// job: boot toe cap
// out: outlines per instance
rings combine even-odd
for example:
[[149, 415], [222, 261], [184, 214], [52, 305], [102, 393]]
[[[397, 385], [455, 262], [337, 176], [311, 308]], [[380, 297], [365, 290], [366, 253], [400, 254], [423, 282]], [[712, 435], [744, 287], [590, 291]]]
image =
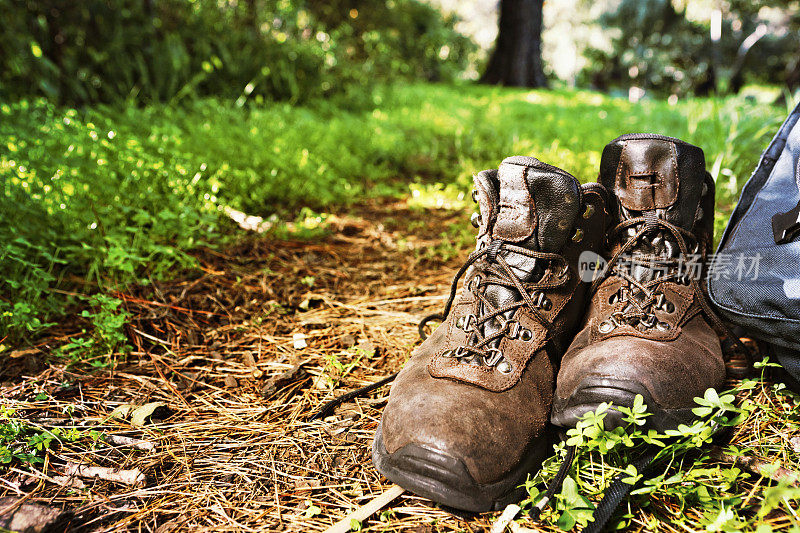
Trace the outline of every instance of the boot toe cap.
[[414, 447], [437, 452], [462, 463], [473, 479], [479, 483], [491, 483], [500, 478], [520, 461], [526, 448], [544, 434], [545, 420], [537, 421], [528, 413], [507, 413], [501, 402], [494, 402], [475, 394], [459, 394], [459, 389], [468, 385], [451, 382], [454, 390], [449, 394], [438, 394], [434, 391], [419, 390], [414, 393], [407, 392], [400, 397], [390, 399], [382, 416], [383, 442], [388, 452], [393, 453]]
[[[631, 407], [637, 394], [642, 396], [651, 414], [647, 425], [656, 429], [674, 428], [681, 423], [689, 423], [693, 420], [694, 397], [703, 395], [707, 388], [721, 386], [725, 377], [724, 366], [720, 356], [685, 337], [672, 342], [663, 342], [628, 336], [617, 336], [583, 346], [571, 347], [564, 359], [558, 377], [552, 417], [553, 424], [572, 427], [586, 412], [593, 411], [603, 402], [609, 402], [613, 405]], [[619, 411], [612, 409], [606, 417], [606, 428], [625, 424]]]

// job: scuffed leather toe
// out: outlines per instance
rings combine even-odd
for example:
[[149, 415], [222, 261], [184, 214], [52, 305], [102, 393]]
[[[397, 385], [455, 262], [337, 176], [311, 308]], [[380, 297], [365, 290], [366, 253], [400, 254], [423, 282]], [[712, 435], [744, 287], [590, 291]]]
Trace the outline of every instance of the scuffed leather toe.
[[[471, 384], [444, 379], [433, 379], [427, 371], [428, 357], [419, 356], [412, 359], [394, 383], [382, 419], [384, 446], [389, 454], [411, 445], [439, 451], [462, 462], [473, 479], [480, 484], [496, 482], [511, 471], [533, 447], [548, 447], [545, 431], [553, 392], [547, 387], [537, 388], [537, 379], [525, 380], [509, 391], [498, 393], [479, 388]], [[531, 363], [547, 366], [538, 370], [553, 374], [546, 356]], [[501, 394], [504, 403], [497, 404]]]
[[[680, 336], [667, 342], [626, 335], [611, 337], [589, 344], [589, 327], [585, 328], [576, 338], [565, 355], [558, 375], [552, 419], [554, 425], [573, 426], [581, 416], [603, 402], [629, 407], [637, 394], [642, 395], [651, 413], [651, 426], [659, 428], [673, 427], [691, 419], [691, 409], [696, 406], [693, 397], [702, 396], [709, 387], [721, 387], [726, 374], [717, 336], [698, 314], [686, 324]], [[617, 412], [607, 416], [608, 426], [620, 425], [622, 421]]]

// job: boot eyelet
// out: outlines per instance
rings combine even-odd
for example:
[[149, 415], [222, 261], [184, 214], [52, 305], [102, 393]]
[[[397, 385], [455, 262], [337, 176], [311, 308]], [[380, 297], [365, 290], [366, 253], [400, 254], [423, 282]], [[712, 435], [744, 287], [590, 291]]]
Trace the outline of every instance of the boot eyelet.
[[656, 328], [661, 331], [668, 331], [672, 328], [671, 327], [668, 323], [659, 321], [656, 325]]
[[668, 301], [666, 304], [665, 309], [667, 313], [673, 313], [675, 310], [675, 305], [671, 302]]
[[524, 341], [530, 341], [533, 337], [532, 333], [530, 330], [524, 329], [520, 332], [520, 339]]
[[605, 334], [609, 333], [614, 330], [614, 325], [608, 321], [604, 321], [599, 324], [598, 329], [598, 330], [601, 334]]
[[579, 228], [578, 227], [575, 231], [574, 235], [572, 237], [572, 241], [578, 243], [576, 242], [580, 242], [583, 240], [584, 234], [583, 230]]
[[552, 302], [550, 299], [544, 298], [541, 304], [541, 308], [546, 311], [547, 311], [551, 310], [552, 306]]
[[589, 204], [588, 204], [585, 209], [582, 215], [584, 219], [587, 219], [593, 216], [595, 209], [593, 205]]
[[512, 365], [505, 360], [503, 360], [499, 362], [495, 368], [502, 374], [510, 374], [513, 370], [513, 369]]
[[477, 189], [473, 189], [471, 193], [471, 195], [473, 202], [478, 203], [478, 191]]
[[464, 316], [461, 328], [467, 333], [471, 333], [474, 329], [472, 322], [476, 318], [474, 314], [469, 314]]
[[618, 293], [614, 293], [610, 295], [608, 299], [608, 303], [611, 305], [613, 305], [618, 301], [617, 294]]
[[470, 218], [470, 221], [473, 226], [474, 227], [478, 229], [481, 223], [481, 215], [478, 213], [473, 213]]
[[468, 290], [474, 291], [478, 289], [481, 281], [481, 276], [479, 275], [475, 275], [470, 281], [467, 285]]
[[456, 327], [460, 329], [463, 328], [464, 322], [464, 317], [462, 316], [463, 317], [459, 317], [456, 322]]
[[447, 350], [441, 354], [441, 357], [448, 358], [453, 357], [454, 355], [454, 351], [452, 350]]

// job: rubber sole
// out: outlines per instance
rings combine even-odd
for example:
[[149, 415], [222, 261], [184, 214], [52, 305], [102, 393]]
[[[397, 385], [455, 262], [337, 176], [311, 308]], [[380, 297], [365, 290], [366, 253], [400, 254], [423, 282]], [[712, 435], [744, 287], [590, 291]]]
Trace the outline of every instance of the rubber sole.
[[555, 397], [550, 420], [554, 425], [573, 428], [586, 413], [593, 412], [604, 402], [613, 404], [607, 413], [603, 423], [606, 430], [625, 426], [622, 413], [613, 407], [617, 406], [632, 407], [637, 393], [642, 396], [651, 416], [647, 417], [645, 427], [662, 432], [668, 429], [675, 429], [681, 424], [690, 424], [697, 418], [692, 412], [693, 407], [679, 408], [663, 408], [655, 402], [646, 388], [639, 383], [605, 378], [590, 377], [584, 380], [569, 398]]
[[526, 455], [522, 463], [497, 482], [486, 484], [477, 483], [467, 469], [463, 461], [439, 450], [411, 443], [392, 453], [388, 453], [383, 443], [382, 432], [382, 425], [379, 424], [373, 443], [372, 458], [376, 469], [387, 478], [407, 490], [445, 506], [475, 513], [501, 510], [511, 503], [516, 503], [527, 497], [523, 486], [529, 473], [536, 472], [545, 458], [550, 454], [551, 444], [535, 447]]

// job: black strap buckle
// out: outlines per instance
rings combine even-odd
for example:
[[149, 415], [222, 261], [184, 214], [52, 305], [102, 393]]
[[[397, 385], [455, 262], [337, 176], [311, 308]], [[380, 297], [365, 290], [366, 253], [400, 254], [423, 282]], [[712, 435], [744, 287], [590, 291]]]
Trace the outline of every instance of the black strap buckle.
[[791, 211], [773, 215], [772, 220], [772, 224], [774, 240], [776, 244], [784, 244], [792, 241], [800, 232], [800, 201]]

